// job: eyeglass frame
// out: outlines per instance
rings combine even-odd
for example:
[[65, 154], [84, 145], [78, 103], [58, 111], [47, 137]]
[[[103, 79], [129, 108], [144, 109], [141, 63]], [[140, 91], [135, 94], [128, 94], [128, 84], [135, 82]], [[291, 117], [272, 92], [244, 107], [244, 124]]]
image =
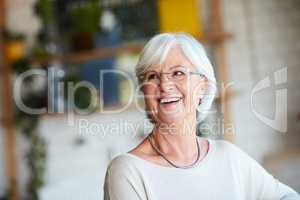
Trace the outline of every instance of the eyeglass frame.
[[[148, 71], [143, 73], [138, 76], [139, 80], [142, 80], [143, 83], [145, 81], [143, 80], [145, 77], [147, 73], [152, 72], [156, 73], [159, 77], [159, 82], [161, 82], [162, 74], [166, 74], [168, 78], [168, 80], [172, 80], [173, 82], [173, 79], [169, 77], [169, 74], [172, 74], [172, 72], [157, 72], [153, 70], [154, 71], [150, 70]], [[202, 77], [200, 78], [205, 78], [206, 76], [202, 73], [188, 70], [184, 73], [191, 75], [199, 75]], [[180, 67], [184, 67], [182, 66], [177, 66]], [[186, 69], [185, 66], [184, 68]], [[151, 82], [150, 80], [149, 82]]]

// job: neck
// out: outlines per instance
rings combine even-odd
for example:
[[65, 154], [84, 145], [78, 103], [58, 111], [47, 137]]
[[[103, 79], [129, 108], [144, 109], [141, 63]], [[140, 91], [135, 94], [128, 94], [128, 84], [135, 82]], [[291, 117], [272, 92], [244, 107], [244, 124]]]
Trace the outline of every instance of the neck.
[[154, 127], [153, 132], [153, 137], [157, 146], [160, 150], [162, 152], [166, 155], [176, 158], [181, 159], [185, 159], [189, 160], [195, 158], [198, 152], [196, 140], [197, 136], [196, 135], [196, 119], [186, 119], [181, 122], [178, 122], [170, 124], [159, 123]]

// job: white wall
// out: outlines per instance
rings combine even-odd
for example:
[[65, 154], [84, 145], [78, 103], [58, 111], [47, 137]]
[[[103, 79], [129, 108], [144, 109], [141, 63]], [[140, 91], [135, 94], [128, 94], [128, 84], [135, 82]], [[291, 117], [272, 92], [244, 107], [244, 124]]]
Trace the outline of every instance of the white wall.
[[[300, 81], [299, 77], [300, 71], [300, 42], [299, 38], [300, 30], [300, 15], [299, 11], [300, 7], [299, 1], [295, 0], [282, 1], [278, 0], [269, 0], [265, 1], [255, 0], [250, 1], [244, 0], [224, 0], [224, 18], [226, 30], [234, 34], [234, 38], [227, 42], [227, 53], [229, 66], [230, 81], [234, 81], [234, 88], [239, 92], [232, 102], [233, 108], [233, 119], [236, 125], [237, 130], [236, 134], [237, 142], [246, 150], [261, 162], [264, 156], [269, 153], [278, 150], [287, 146], [295, 146], [300, 145], [299, 124], [296, 120], [296, 112], [300, 112], [299, 105], [300, 95], [299, 91]], [[274, 118], [275, 108], [275, 90], [288, 88], [288, 133], [282, 134], [268, 126], [257, 118], [252, 111], [250, 101], [251, 91], [256, 84], [269, 75], [272, 84], [271, 87], [262, 91], [254, 97], [255, 110], [271, 118]], [[279, 85], [274, 85], [274, 78], [273, 73], [277, 70], [287, 66], [287, 84]]]
[[37, 0], [6, 0], [6, 23], [9, 30], [13, 32], [22, 33], [26, 35], [27, 43], [29, 46], [33, 44], [34, 39], [39, 30], [41, 26], [41, 23], [38, 17], [35, 15], [33, 6]]
[[[44, 188], [40, 191], [41, 199], [45, 200], [62, 199], [74, 199], [78, 200], [95, 199], [100, 199], [103, 194], [103, 186], [106, 169], [108, 162], [115, 156], [121, 153], [127, 152], [131, 148], [135, 146], [145, 135], [141, 134], [143, 131], [143, 119], [146, 117], [141, 113], [130, 110], [116, 114], [95, 114], [87, 116], [76, 116], [73, 125], [69, 124], [65, 116], [50, 117], [46, 117], [42, 120], [40, 128], [48, 143], [48, 154], [45, 178], [46, 184]], [[85, 141], [80, 145], [76, 145], [76, 141], [79, 137]], [[85, 122], [87, 122], [88, 126], [85, 126]], [[79, 121], [81, 120], [87, 120], [89, 121]]]
[[[234, 34], [234, 38], [228, 41], [226, 45], [230, 79], [234, 84], [234, 88], [237, 92], [237, 96], [232, 99], [232, 107], [233, 121], [236, 127], [236, 143], [243, 149], [262, 164], [265, 157], [271, 154], [283, 153], [289, 149], [300, 147], [300, 122], [297, 118], [297, 115], [300, 111], [299, 105], [300, 99], [300, 41], [299, 37], [300, 33], [300, 2], [296, 0], [267, 0], [263, 1], [259, 0], [224, 0], [223, 6], [225, 26], [226, 30]], [[254, 109], [261, 114], [273, 120], [275, 113], [275, 92], [283, 89], [287, 89], [287, 118], [288, 131], [285, 133], [281, 133], [270, 127], [256, 117], [251, 106], [250, 98], [252, 90], [258, 82], [269, 76], [271, 87], [262, 90], [254, 96]], [[300, 168], [300, 162], [295, 162], [285, 165], [290, 167], [278, 169], [278, 175], [297, 190], [300, 191], [300, 183], [299, 185], [300, 174], [294, 167]], [[287, 82], [283, 84], [275, 84], [274, 77], [274, 72], [287, 66]]]

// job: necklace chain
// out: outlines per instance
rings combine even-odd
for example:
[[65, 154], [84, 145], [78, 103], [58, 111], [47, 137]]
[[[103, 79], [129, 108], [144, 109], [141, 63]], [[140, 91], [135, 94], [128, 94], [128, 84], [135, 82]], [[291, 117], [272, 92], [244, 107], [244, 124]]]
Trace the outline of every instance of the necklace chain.
[[152, 147], [156, 152], [157, 153], [171, 165], [176, 168], [186, 169], [194, 167], [198, 162], [200, 158], [200, 146], [199, 142], [197, 138], [197, 137], [196, 135], [197, 151], [197, 159], [190, 165], [184, 166], [180, 166], [174, 163], [167, 158], [154, 144], [153, 139], [154, 141], [153, 134], [152, 132], [148, 137], [148, 139]]

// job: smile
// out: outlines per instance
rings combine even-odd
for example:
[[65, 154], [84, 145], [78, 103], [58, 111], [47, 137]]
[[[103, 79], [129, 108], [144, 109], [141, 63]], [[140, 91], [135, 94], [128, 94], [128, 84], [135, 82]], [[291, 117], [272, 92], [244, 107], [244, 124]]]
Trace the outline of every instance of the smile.
[[181, 100], [181, 97], [170, 97], [168, 98], [163, 98], [159, 99], [159, 103], [162, 104], [168, 104], [175, 103]]

